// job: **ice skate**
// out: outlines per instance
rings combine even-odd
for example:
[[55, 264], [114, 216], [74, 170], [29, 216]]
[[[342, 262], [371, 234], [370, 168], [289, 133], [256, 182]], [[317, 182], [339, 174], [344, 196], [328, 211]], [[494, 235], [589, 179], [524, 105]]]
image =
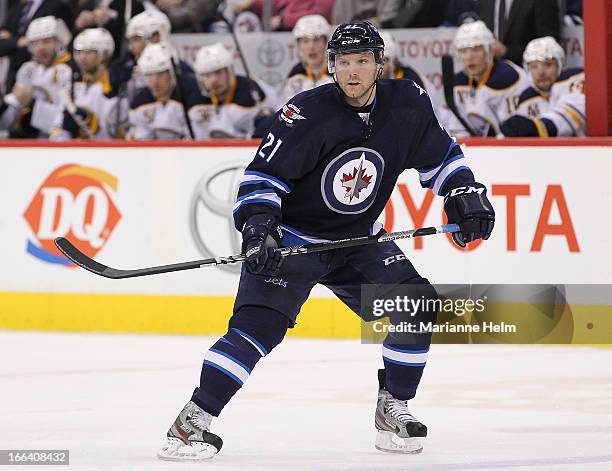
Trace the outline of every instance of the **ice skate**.
[[222, 449], [222, 439], [209, 431], [211, 422], [213, 417], [199, 407], [194, 402], [189, 401], [184, 407], [170, 428], [167, 433], [167, 442], [157, 454], [158, 458], [163, 460], [180, 461], [196, 461], [209, 460]]
[[408, 401], [396, 399], [385, 389], [385, 370], [379, 370], [379, 386], [378, 399], [375, 417], [375, 425], [377, 429], [377, 435], [375, 443], [376, 449], [387, 452], [413, 454], [420, 453], [423, 449], [423, 440], [427, 435], [427, 427], [416, 419], [410, 412], [408, 406]]

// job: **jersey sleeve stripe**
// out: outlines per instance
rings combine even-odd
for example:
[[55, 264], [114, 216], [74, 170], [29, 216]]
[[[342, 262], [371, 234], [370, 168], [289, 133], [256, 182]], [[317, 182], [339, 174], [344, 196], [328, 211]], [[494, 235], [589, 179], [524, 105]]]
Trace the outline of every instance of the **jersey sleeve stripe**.
[[453, 149], [458, 146], [454, 137], [453, 137], [450, 144], [449, 148], [442, 161], [438, 166], [434, 167], [425, 168], [418, 170], [420, 175], [420, 180], [428, 180], [432, 178], [441, 168], [449, 157]]
[[454, 162], [445, 168], [438, 178], [435, 184], [432, 189], [435, 194], [442, 196], [441, 191], [444, 187], [449, 178], [461, 170], [468, 170], [469, 168], [460, 160], [455, 162]]
[[256, 190], [245, 194], [238, 197], [236, 201], [239, 202], [247, 198], [257, 195], [276, 195], [275, 191], [271, 189], [259, 189], [261, 190]]
[[233, 208], [233, 213], [236, 213], [243, 205], [248, 204], [262, 203], [266, 204], [270, 204], [279, 208], [281, 207], [281, 201], [279, 197], [275, 194], [268, 195], [255, 195], [251, 197], [247, 198], [236, 203]]
[[270, 175], [260, 172], [249, 170], [245, 171], [243, 179], [242, 178], [241, 183], [250, 180], [260, 180], [267, 181], [275, 187], [279, 188], [285, 193], [291, 193], [291, 188], [287, 184], [276, 178]]

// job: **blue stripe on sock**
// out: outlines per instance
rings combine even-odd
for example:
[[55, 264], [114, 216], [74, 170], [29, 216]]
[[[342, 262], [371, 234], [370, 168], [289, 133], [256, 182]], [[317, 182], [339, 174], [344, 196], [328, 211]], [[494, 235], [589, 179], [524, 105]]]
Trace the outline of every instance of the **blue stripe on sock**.
[[204, 360], [203, 364], [206, 365], [210, 366], [220, 371], [228, 376], [234, 380], [242, 386], [244, 383], [236, 376], [224, 368], [208, 360]]

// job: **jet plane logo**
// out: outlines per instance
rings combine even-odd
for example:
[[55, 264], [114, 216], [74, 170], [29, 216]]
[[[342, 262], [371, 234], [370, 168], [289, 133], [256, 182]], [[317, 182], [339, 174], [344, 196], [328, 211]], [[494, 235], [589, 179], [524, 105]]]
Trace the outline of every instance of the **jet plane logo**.
[[359, 199], [361, 191], [369, 186], [372, 179], [372, 175], [367, 175], [364, 166], [365, 153], [362, 153], [358, 167], [353, 167], [353, 171], [348, 174], [344, 172], [341, 180], [342, 184], [346, 191], [345, 197], [350, 204], [354, 198]]

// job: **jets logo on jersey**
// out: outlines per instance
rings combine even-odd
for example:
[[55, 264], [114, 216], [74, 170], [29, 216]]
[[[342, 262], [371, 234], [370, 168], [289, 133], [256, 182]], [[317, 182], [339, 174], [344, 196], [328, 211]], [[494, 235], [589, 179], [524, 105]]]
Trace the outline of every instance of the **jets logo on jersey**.
[[307, 118], [300, 114], [300, 109], [296, 106], [292, 104], [287, 104], [283, 106], [283, 108], [280, 117], [280, 119], [286, 122], [289, 126], [293, 125], [295, 120], [303, 120]]
[[323, 173], [321, 184], [322, 196], [328, 208], [335, 212], [343, 214], [357, 214], [366, 211], [373, 203], [382, 178], [384, 167], [384, 160], [379, 153], [371, 149], [363, 147], [357, 147], [345, 151], [329, 163]]

